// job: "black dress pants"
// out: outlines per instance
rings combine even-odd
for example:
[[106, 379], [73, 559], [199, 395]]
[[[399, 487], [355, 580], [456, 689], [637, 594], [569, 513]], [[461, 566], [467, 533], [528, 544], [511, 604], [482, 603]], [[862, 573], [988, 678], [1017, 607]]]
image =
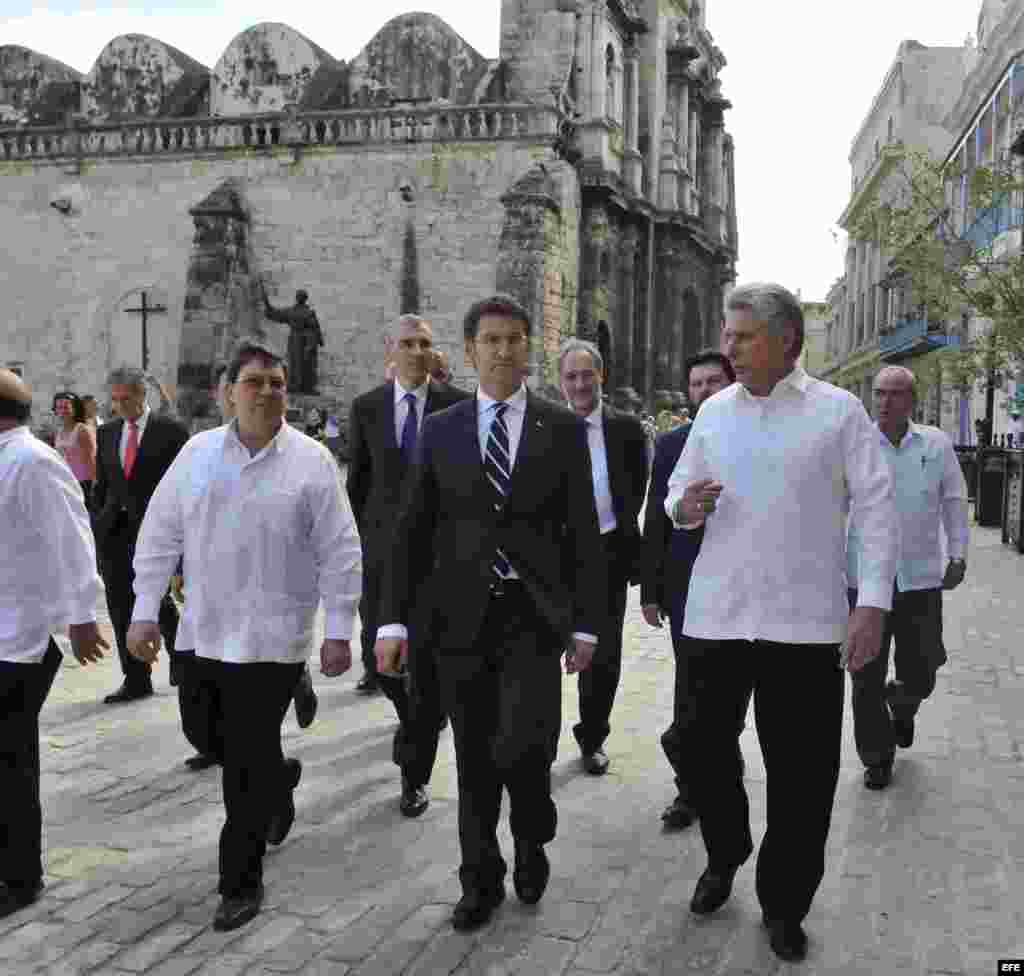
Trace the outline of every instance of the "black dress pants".
[[825, 850], [840, 764], [844, 684], [844, 673], [839, 665], [838, 644], [786, 644], [761, 641], [713, 641], [688, 638], [690, 662], [695, 671], [696, 722], [705, 761], [695, 766], [694, 798], [709, 864], [717, 870], [737, 869], [753, 852], [748, 800], [735, 747], [736, 730], [752, 691], [757, 728], [767, 775], [767, 827], [757, 859], [756, 889], [766, 917], [800, 922], [805, 918], [824, 873]]
[[281, 743], [281, 727], [303, 664], [230, 663], [194, 656], [189, 663], [190, 684], [206, 702], [213, 715], [220, 715], [220, 736], [210, 736], [207, 749], [221, 761], [226, 820], [220, 836], [219, 853], [220, 880], [219, 891], [223, 897], [236, 897], [262, 889], [262, 865], [270, 819], [286, 799], [288, 783]]
[[0, 798], [0, 880], [13, 886], [34, 886], [43, 876], [41, 853], [42, 815], [40, 797], [40, 773], [39, 714], [49, 692], [62, 659], [62, 654], [51, 637], [46, 653], [39, 663], [0, 662]]
[[[891, 613], [887, 614], [880, 654], [851, 677], [855, 740], [858, 755], [865, 766], [892, 764], [895, 751], [892, 717], [913, 719], [922, 701], [928, 698], [935, 688], [937, 670], [947, 660], [942, 637], [942, 589], [894, 591]], [[895, 684], [887, 690], [886, 684], [891, 649], [895, 640]], [[850, 591], [851, 607], [856, 605], [856, 591]]]
[[194, 650], [176, 651], [175, 660], [178, 673], [178, 700], [183, 732], [187, 741], [199, 754], [215, 756], [219, 758], [223, 756], [223, 720], [218, 708], [218, 697], [209, 683], [201, 680], [203, 672], [202, 666], [197, 670], [195, 663], [196, 657]]
[[604, 625], [598, 635], [598, 645], [589, 668], [578, 674], [578, 685], [580, 721], [572, 728], [582, 754], [589, 754], [601, 748], [610, 732], [610, 717], [621, 674], [623, 631], [628, 591], [628, 581], [617, 563], [615, 547], [619, 532], [614, 531], [602, 537], [608, 559], [608, 589], [606, 605], [608, 609]]
[[379, 567], [364, 569], [362, 598], [360, 604], [362, 660], [367, 673], [375, 675], [383, 692], [393, 705], [399, 722], [393, 741], [392, 757], [412, 786], [421, 787], [429, 781], [437, 751], [440, 721], [436, 674], [433, 669], [433, 651], [430, 638], [420, 630], [419, 621], [410, 622], [410, 651], [406, 677], [378, 674], [374, 651], [379, 620], [379, 608], [381, 597], [381, 573]]
[[507, 868], [498, 846], [497, 831], [503, 786], [509, 792], [511, 833], [519, 840], [542, 844], [554, 839], [558, 816], [551, 795], [551, 766], [556, 755], [561, 722], [561, 642], [542, 618], [522, 583], [506, 583], [505, 595], [492, 597], [480, 632], [472, 648], [444, 648], [439, 658], [442, 704], [451, 721], [456, 752], [459, 795], [459, 834], [462, 860], [459, 875], [464, 890], [490, 890], [502, 883]]

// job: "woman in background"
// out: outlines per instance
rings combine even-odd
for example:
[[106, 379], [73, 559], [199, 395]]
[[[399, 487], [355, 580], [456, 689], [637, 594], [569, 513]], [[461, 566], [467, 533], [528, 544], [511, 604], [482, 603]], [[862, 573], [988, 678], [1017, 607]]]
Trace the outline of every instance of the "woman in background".
[[90, 505], [92, 488], [96, 475], [96, 437], [94, 429], [86, 421], [85, 409], [82, 400], [74, 393], [62, 392], [55, 395], [53, 402], [53, 410], [61, 422], [56, 434], [54, 447], [63, 457], [81, 486], [85, 497], [86, 507]]

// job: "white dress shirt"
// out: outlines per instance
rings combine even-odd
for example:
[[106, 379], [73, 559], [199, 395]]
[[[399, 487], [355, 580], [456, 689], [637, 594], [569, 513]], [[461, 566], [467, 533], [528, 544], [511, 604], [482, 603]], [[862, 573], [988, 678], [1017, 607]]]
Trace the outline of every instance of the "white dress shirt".
[[[135, 423], [138, 429], [138, 437], [137, 446], [141, 449], [142, 439], [151, 414], [150, 407], [144, 405], [141, 415], [136, 419]], [[121, 432], [119, 443], [119, 457], [123, 469], [130, 428], [129, 420], [125, 420]]]
[[321, 599], [326, 610], [325, 637], [349, 640], [361, 587], [361, 544], [337, 465], [325, 447], [285, 423], [268, 445], [253, 457], [237, 436], [237, 422], [195, 435], [185, 445], [156, 489], [141, 526], [134, 558], [136, 603], [133, 620], [156, 621], [162, 596], [182, 554], [189, 636], [198, 656], [222, 661], [297, 663], [305, 660], [313, 648], [315, 612]]
[[603, 405], [599, 402], [596, 408], [585, 419], [592, 472], [592, 478], [600, 531], [603, 536], [618, 527], [610, 486], [607, 453], [603, 423]]
[[798, 367], [780, 381], [768, 397], [756, 397], [738, 382], [712, 396], [701, 407], [669, 483], [665, 509], [670, 518], [687, 485], [708, 477], [723, 484], [715, 510], [705, 518], [705, 533], [688, 592], [685, 633], [696, 638], [794, 643], [839, 643], [846, 637], [849, 612], [845, 571], [847, 513], [858, 528], [864, 551], [858, 605], [890, 609], [898, 555], [898, 523], [891, 478], [873, 425], [859, 400], [844, 390], [812, 378]]
[[[524, 383], [512, 396], [503, 401], [497, 401], [490, 397], [478, 387], [477, 400], [478, 438], [482, 463], [486, 456], [486, 447], [497, 407], [501, 402], [507, 405], [504, 418], [509, 438], [510, 477], [514, 478], [515, 465], [521, 438], [527, 403], [527, 391]], [[408, 639], [408, 630], [404, 624], [390, 623], [379, 627], [377, 633], [378, 639], [391, 638]], [[585, 633], [573, 633], [574, 638], [597, 644], [597, 636]], [[505, 579], [518, 579], [519, 575], [510, 562], [511, 569]]]
[[[940, 525], [944, 531], [947, 552], [950, 559], [965, 559], [969, 535], [967, 486], [950, 437], [938, 428], [910, 423], [906, 433], [897, 447], [879, 430], [877, 434], [882, 451], [891, 471], [900, 523], [901, 554], [896, 580], [899, 591], [941, 588], [945, 568]], [[857, 529], [851, 525], [848, 540], [848, 577], [855, 588], [859, 579], [859, 564], [862, 546]]]
[[408, 415], [409, 405], [405, 398], [408, 392], [414, 394], [417, 417], [417, 433], [422, 428], [429, 385], [429, 380], [413, 390], [406, 390], [396, 378], [394, 382], [395, 420], [396, 444], [401, 447], [404, 424]]
[[96, 620], [96, 607], [104, 589], [97, 572], [95, 547], [81, 488], [61, 456], [30, 433], [28, 427], [20, 426], [0, 433], [0, 631], [0, 661], [17, 663], [38, 663], [45, 654], [52, 633], [68, 624], [87, 623]]

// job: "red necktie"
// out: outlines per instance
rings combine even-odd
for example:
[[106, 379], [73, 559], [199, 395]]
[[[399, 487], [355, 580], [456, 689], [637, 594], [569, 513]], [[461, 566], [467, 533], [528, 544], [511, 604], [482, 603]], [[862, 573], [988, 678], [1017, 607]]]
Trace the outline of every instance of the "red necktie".
[[137, 423], [134, 421], [128, 421], [129, 427], [129, 431], [127, 439], [123, 464], [124, 477], [130, 478], [135, 464], [138, 450], [139, 439]]

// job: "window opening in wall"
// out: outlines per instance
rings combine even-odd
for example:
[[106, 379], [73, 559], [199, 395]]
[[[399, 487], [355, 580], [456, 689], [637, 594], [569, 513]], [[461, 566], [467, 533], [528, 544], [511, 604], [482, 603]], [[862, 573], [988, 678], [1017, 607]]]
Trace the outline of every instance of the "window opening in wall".
[[606, 98], [605, 115], [610, 118], [618, 118], [616, 99], [616, 81], [615, 77], [616, 69], [614, 48], [610, 43], [606, 50]]

